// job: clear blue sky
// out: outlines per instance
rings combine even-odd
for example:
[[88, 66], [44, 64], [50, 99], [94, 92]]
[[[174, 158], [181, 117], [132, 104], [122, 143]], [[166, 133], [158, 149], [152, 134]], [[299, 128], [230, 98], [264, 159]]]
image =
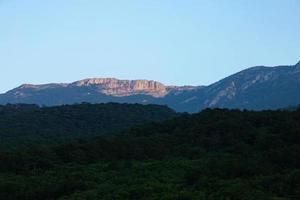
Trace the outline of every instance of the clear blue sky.
[[180, 85], [207, 85], [233, 73], [251, 66], [260, 65], [266, 65], [295, 64], [300, 58], [300, 0], [166, 0], [57, 0], [0, 0], [0, 93], [24, 83], [71, 82], [80, 79], [91, 77], [114, 77], [122, 79], [148, 79], [157, 80], [167, 84]]

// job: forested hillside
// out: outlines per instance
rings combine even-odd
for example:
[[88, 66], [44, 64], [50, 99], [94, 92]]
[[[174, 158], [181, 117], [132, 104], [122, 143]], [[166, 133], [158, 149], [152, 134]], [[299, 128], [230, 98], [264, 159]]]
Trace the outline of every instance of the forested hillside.
[[300, 199], [300, 110], [292, 111], [270, 111], [256, 112], [220, 109], [208, 109], [193, 115], [185, 114], [168, 120], [138, 125], [115, 134], [103, 135], [90, 139], [81, 139], [61, 145], [33, 148], [23, 151], [16, 151], [0, 154], [0, 199], [10, 200], [15, 199], [61, 199], [65, 200], [76, 199], [167, 199], [172, 200], [176, 199], [219, 200], [277, 200]]
[[171, 118], [177, 114], [166, 106], [150, 105], [126, 104], [109, 103], [107, 104], [90, 104], [86, 103], [84, 104], [59, 106], [55, 107], [41, 107], [34, 105], [21, 104], [0, 106], [0, 149], [11, 149], [53, 143], [59, 143], [80, 137], [79, 138], [102, 134], [118, 130], [142, 123], [159, 121]]

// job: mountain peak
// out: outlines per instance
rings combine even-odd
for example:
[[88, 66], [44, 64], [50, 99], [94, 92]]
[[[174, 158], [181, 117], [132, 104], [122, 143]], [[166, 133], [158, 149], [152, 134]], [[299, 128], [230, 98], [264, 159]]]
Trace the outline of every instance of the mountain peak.
[[23, 84], [17, 88], [21, 89], [32, 88], [33, 88], [36, 86], [32, 84]]
[[156, 97], [161, 97], [166, 95], [167, 93], [167, 87], [163, 84], [159, 82], [151, 80], [121, 80], [114, 78], [90, 78], [88, 79], [81, 80], [73, 83], [71, 85], [79, 87], [83, 87], [92, 86], [97, 87], [103, 93], [108, 95], [117, 96], [121, 96], [119, 97], [126, 96], [142, 94], [148, 95]]
[[44, 89], [55, 88], [60, 87], [64, 87], [68, 85], [69, 84], [59, 83], [52, 83], [48, 84], [41, 84], [37, 85], [33, 84], [23, 84], [17, 88], [15, 89], [39, 89], [37, 90]]
[[89, 79], [85, 79], [77, 81], [71, 84], [78, 86], [84, 86], [97, 85], [111, 83], [116, 82], [119, 80], [115, 78], [87, 78]]

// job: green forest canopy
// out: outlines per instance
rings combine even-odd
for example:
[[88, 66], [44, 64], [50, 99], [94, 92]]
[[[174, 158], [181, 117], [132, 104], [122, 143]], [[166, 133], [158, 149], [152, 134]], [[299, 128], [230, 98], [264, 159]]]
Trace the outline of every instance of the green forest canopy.
[[300, 199], [300, 110], [290, 111], [266, 111], [258, 112], [222, 109], [208, 109], [196, 114], [183, 114], [177, 116], [137, 125], [108, 134], [100, 135], [90, 138], [80, 138], [65, 143], [32, 148], [25, 150], [17, 150], [0, 153], [0, 199], [131, 199], [169, 199], [242, 200], [277, 200]]
[[82, 103], [84, 104], [58, 106], [54, 107], [40, 107], [36, 105], [19, 104], [13, 105], [0, 106], [0, 147], [4, 150], [16, 148], [28, 147], [42, 144], [46, 145], [50, 143], [60, 143], [64, 141], [70, 141], [70, 139], [79, 138], [102, 134], [119, 130], [135, 125], [147, 122], [165, 120], [177, 115], [174, 111], [165, 106], [153, 105], [125, 104], [110, 103], [106, 104], [96, 104]]

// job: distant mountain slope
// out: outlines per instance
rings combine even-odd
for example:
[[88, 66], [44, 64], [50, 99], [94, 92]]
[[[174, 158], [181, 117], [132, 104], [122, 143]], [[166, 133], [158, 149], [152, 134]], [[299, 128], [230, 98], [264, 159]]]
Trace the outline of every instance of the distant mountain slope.
[[300, 103], [300, 62], [293, 66], [263, 67], [264, 66], [250, 68], [228, 77], [206, 88], [204, 94], [206, 100], [202, 103], [201, 108], [208, 107], [242, 108], [259, 110], [264, 109], [272, 109], [281, 108], [293, 105], [296, 105]]
[[120, 80], [112, 78], [99, 78], [87, 79], [68, 84], [54, 84], [36, 85], [26, 84], [0, 95], [0, 104], [13, 103], [31, 103], [50, 106], [56, 105], [80, 103], [81, 102], [100, 103], [113, 102], [126, 103], [157, 104], [166, 105], [178, 111], [195, 112], [208, 107], [216, 107], [233, 108], [262, 110], [263, 109], [274, 109], [292, 106], [300, 104], [300, 61], [298, 64], [291, 66], [266, 67], [262, 66], [250, 68], [237, 73], [208, 86], [185, 86], [181, 87], [173, 86], [166, 86], [161, 83], [155, 81], [141, 80]]
[[14, 103], [22, 103], [43, 105], [50, 106], [79, 103], [83, 102], [96, 103], [107, 103], [109, 102], [124, 103], [156, 104], [167, 105], [175, 109], [182, 111], [186, 110], [185, 106], [181, 109], [177, 109], [180, 105], [179, 101], [185, 101], [189, 96], [191, 91], [200, 89], [203, 87], [185, 86], [180, 87], [176, 86], [166, 86], [161, 83], [155, 81], [141, 80], [119, 80], [112, 78], [100, 78], [94, 79], [87, 79], [68, 84], [49, 84], [39, 85], [25, 84], [12, 90], [0, 95], [0, 104]]

